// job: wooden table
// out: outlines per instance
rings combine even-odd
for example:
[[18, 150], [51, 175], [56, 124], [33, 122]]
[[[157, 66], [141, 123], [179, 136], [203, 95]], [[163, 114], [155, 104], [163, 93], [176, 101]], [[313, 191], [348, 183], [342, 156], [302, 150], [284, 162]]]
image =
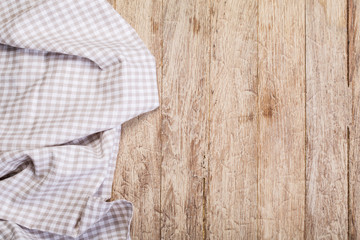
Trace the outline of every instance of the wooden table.
[[161, 102], [160, 108], [129, 121], [123, 125], [119, 155], [113, 188], [113, 199], [124, 198], [133, 202], [135, 211], [132, 226], [132, 239], [360, 239], [360, 73], [359, 69], [360, 49], [360, 0], [180, 0], [112, 0], [113, 6], [135, 29], [157, 59], [158, 84]]

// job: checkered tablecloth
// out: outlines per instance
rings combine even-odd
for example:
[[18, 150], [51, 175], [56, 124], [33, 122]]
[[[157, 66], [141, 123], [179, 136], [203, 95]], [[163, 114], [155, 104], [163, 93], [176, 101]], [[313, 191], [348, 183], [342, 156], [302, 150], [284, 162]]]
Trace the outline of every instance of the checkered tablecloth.
[[132, 27], [104, 0], [0, 0], [0, 239], [130, 239], [129, 228], [132, 215], [132, 204], [126, 200], [106, 201], [111, 195], [111, 188], [120, 137], [121, 123], [159, 107], [155, 59]]

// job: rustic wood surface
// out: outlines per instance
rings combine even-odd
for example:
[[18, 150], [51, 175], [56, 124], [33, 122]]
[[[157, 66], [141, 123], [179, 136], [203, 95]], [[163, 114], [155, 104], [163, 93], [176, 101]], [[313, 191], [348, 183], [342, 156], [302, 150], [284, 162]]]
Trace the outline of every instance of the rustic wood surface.
[[210, 59], [211, 63], [210, 70], [210, 129], [209, 162], [209, 178], [206, 183], [210, 185], [207, 194], [207, 239], [255, 239], [257, 232], [256, 224], [257, 206], [257, 143], [258, 139], [257, 122], [257, 50], [256, 38], [257, 34], [256, 22], [257, 6], [256, 1], [246, 1], [231, 0], [227, 1], [212, 1], [211, 10], [211, 54]]
[[208, 74], [209, 20], [207, 5], [207, 0], [169, 0], [163, 2], [163, 63], [161, 97], [163, 103], [161, 113], [161, 140], [162, 144], [161, 187], [161, 238], [166, 239], [203, 239], [203, 206], [204, 202], [203, 195], [203, 179], [207, 178], [207, 168], [205, 164], [207, 147], [208, 97]]
[[324, 238], [335, 239], [346, 239], [348, 235], [348, 183], [347, 128], [350, 122], [351, 98], [351, 90], [348, 86], [347, 63], [347, 9], [346, 2], [335, 0], [323, 1], [307, 0], [306, 5], [306, 127], [307, 144], [306, 149], [306, 234], [306, 239], [320, 239]]
[[278, 0], [268, 1], [244, 0], [108, 0], [112, 5], [137, 32], [156, 58], [160, 104], [158, 109], [142, 115], [123, 124], [117, 165], [113, 186], [113, 199], [127, 199], [135, 205], [131, 229], [132, 239], [360, 239], [360, 32], [360, 0]]
[[303, 235], [304, 230], [305, 172], [305, 52], [305, 2], [301, 0], [276, 0], [272, 1], [259, 1], [258, 12], [258, 80], [259, 116], [258, 167], [258, 233], [258, 237], [262, 239], [300, 239]]

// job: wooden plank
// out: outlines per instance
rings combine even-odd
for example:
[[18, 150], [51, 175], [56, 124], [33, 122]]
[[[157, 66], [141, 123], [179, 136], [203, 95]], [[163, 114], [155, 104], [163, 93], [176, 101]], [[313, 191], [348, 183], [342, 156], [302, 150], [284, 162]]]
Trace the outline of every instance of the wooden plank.
[[348, 239], [348, 164], [347, 127], [349, 123], [351, 108], [351, 92], [348, 86], [347, 73], [347, 1], [329, 0], [325, 1], [315, 0], [306, 0], [306, 7], [306, 123], [307, 127], [306, 164], [306, 186], [307, 190], [306, 199], [306, 231], [305, 235], [306, 239]]
[[349, 0], [348, 5], [349, 14], [348, 23], [348, 35], [349, 45], [348, 49], [349, 59], [349, 85], [352, 89], [352, 118], [348, 133], [349, 141], [349, 182], [349, 194], [350, 192], [349, 201], [349, 239], [360, 239], [360, 178], [360, 103], [360, 68], [359, 70], [360, 62], [360, 34], [359, 30], [360, 18], [360, 0]]
[[305, 195], [305, 0], [291, 0], [287, 1], [276, 0], [272, 1], [259, 1], [258, 45], [259, 97], [259, 138], [258, 183], [258, 205], [259, 209], [258, 234], [259, 239], [302, 239], [304, 235]]
[[[113, 198], [123, 198], [132, 202], [134, 206], [134, 215], [132, 221], [131, 231], [132, 239], [160, 239], [160, 198], [161, 142], [159, 141], [160, 135], [160, 108], [153, 111], [147, 113], [128, 121], [122, 125], [121, 141], [113, 187]], [[116, 5], [116, 9], [121, 15], [136, 31], [155, 57], [157, 62], [157, 69], [158, 85], [159, 89], [161, 85], [161, 49], [162, 27], [161, 19], [162, 13], [162, 7], [161, 0], [146, 1], [138, 0], [126, 1], [128, 0], [113, 0]]]
[[208, 0], [169, 0], [163, 2], [164, 6], [163, 27], [164, 31], [163, 54], [162, 112], [162, 131], [161, 136], [163, 157], [162, 164], [161, 210], [161, 239], [201, 239], [203, 235], [203, 210], [204, 206], [203, 185], [206, 174], [206, 164], [207, 138], [206, 134], [208, 113], [208, 101], [209, 37], [209, 13]]
[[208, 206], [208, 217], [207, 221], [209, 228], [208, 239], [256, 239], [257, 189], [257, 142], [258, 138], [257, 127], [257, 49], [257, 1], [234, 0], [213, 1], [211, 6], [212, 40], [210, 75], [210, 86], [211, 90], [210, 99], [210, 147], [209, 168], [210, 172]]

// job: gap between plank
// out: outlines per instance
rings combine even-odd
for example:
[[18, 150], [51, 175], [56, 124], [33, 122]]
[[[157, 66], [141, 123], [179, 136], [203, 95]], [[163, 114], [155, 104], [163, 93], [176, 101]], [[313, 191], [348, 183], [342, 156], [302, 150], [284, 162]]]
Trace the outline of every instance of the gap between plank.
[[347, 128], [347, 157], [348, 163], [347, 168], [347, 172], [348, 192], [347, 200], [348, 208], [348, 239], [351, 239], [350, 224], [351, 215], [350, 200], [350, 130], [348, 125]]
[[163, 0], [161, 0], [161, 4], [160, 27], [161, 34], [160, 45], [160, 76], [160, 106], [160, 124], [160, 147], [161, 151], [160, 164], [160, 194], [159, 207], [160, 207], [159, 211], [160, 217], [159, 236], [160, 240], [162, 239], [162, 165], [164, 157], [163, 152], [162, 153], [163, 149], [162, 143], [163, 145], [162, 136], [162, 117], [163, 111], [162, 107], [163, 85], [163, 63], [164, 49], [163, 45], [164, 39], [164, 28], [163, 19], [164, 15]]
[[304, 45], [304, 69], [305, 67], [304, 74], [304, 102], [305, 100], [304, 107], [304, 152], [304, 168], [305, 166], [304, 173], [304, 180], [305, 186], [304, 191], [305, 189], [304, 204], [304, 239], [306, 239], [306, 229], [307, 203], [306, 198], [307, 200], [307, 171], [306, 173], [307, 165], [307, 117], [307, 107], [306, 109], [307, 103], [307, 87], [306, 89], [307, 83], [307, 78], [306, 73], [307, 73], [306, 69], [307, 63], [306, 64], [307, 48], [307, 43], [306, 45], [307, 39], [306, 40], [307, 34], [307, 29], [306, 31], [307, 21], [306, 4], [307, 0], [305, 0], [304, 3], [304, 22], [305, 20], [304, 27], [304, 40], [305, 38]]
[[[350, 186], [351, 188], [350, 177], [350, 169], [351, 171], [350, 164], [351, 160], [350, 159], [350, 129], [349, 124], [346, 129], [347, 129], [346, 135], [347, 139], [347, 200], [348, 210], [347, 215], [348, 213], [348, 224], [347, 228], [348, 234], [348, 239], [351, 239], [351, 223], [350, 225], [351, 219], [351, 193]], [[347, 11], [347, 41], [346, 45], [347, 49], [347, 86], [350, 87], [351, 79], [350, 58], [350, 43], [351, 45], [350, 33], [352, 25], [353, 18], [352, 11], [353, 7], [353, 3], [352, 0], [347, 0], [347, 7], [346, 5]]]

